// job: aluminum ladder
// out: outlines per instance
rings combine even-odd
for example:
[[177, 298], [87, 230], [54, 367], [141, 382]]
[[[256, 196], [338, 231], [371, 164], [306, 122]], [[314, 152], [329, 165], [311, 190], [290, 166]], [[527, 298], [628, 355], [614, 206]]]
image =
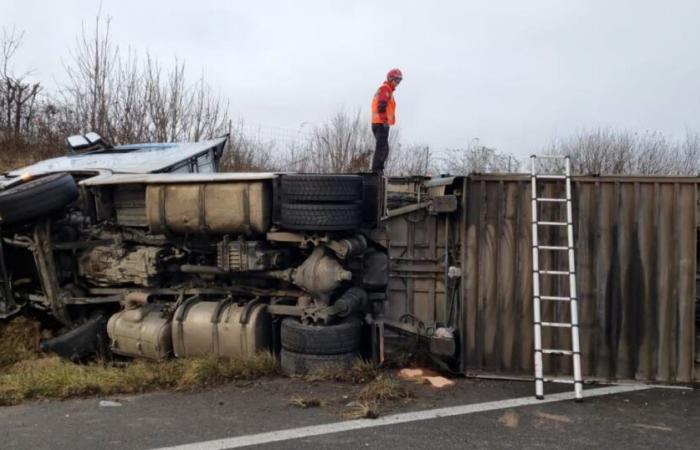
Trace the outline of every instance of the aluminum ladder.
[[[535, 388], [537, 399], [544, 399], [544, 382], [553, 382], [573, 384], [575, 399], [579, 403], [583, 398], [579, 332], [578, 307], [575, 265], [575, 254], [573, 224], [571, 169], [569, 156], [541, 156], [531, 155], [532, 245], [533, 289], [534, 343]], [[543, 354], [571, 356], [573, 364], [573, 378], [545, 378], [543, 374]], [[549, 328], [571, 328], [571, 349], [554, 349], [542, 348], [542, 327]], [[552, 322], [542, 321], [541, 312], [542, 301], [568, 302], [570, 306], [570, 322]], [[569, 280], [569, 296], [551, 294], [543, 295], [540, 290], [541, 276], [567, 276]], [[557, 268], [541, 269], [539, 263], [540, 253], [545, 251], [560, 252], [564, 251], [568, 253], [568, 271]], [[563, 180], [565, 184], [565, 198], [556, 198], [538, 197], [537, 184], [538, 180]], [[566, 221], [543, 221], [538, 218], [538, 207], [540, 203], [559, 204], [566, 203]], [[567, 227], [567, 245], [556, 243], [540, 244], [538, 231], [542, 227]], [[564, 162], [564, 173], [538, 173], [537, 158]]]

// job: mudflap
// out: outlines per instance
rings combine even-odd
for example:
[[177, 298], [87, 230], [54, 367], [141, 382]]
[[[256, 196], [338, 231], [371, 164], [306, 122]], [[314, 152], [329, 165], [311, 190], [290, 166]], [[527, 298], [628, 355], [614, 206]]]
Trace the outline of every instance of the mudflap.
[[76, 362], [95, 355], [99, 357], [109, 357], [108, 339], [106, 331], [107, 318], [105, 314], [99, 313], [77, 327], [57, 337], [45, 340], [41, 342], [40, 347], [41, 351], [54, 353], [62, 357], [70, 360]]

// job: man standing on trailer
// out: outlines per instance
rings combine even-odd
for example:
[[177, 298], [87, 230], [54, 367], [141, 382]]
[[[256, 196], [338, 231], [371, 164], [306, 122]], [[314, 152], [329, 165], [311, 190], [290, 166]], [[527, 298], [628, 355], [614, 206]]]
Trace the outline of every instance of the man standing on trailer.
[[372, 131], [376, 140], [376, 146], [371, 169], [374, 172], [383, 172], [385, 164], [389, 151], [388, 139], [390, 126], [395, 125], [395, 103], [393, 95], [394, 90], [402, 80], [402, 72], [398, 69], [393, 69], [388, 72], [386, 81], [382, 84], [376, 92], [372, 101], [371, 109], [372, 113]]

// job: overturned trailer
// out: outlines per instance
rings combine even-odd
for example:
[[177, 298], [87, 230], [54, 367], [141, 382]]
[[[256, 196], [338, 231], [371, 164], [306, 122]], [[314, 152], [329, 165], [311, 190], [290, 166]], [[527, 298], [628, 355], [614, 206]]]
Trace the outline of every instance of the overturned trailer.
[[[108, 148], [43, 162], [8, 174], [0, 181], [1, 271], [0, 317], [9, 317], [24, 309], [42, 309], [63, 324], [61, 336], [43, 342], [44, 348], [76, 359], [108, 348], [114, 353], [131, 357], [161, 358], [206, 355], [241, 358], [268, 349], [280, 355], [284, 370], [298, 372], [351, 362], [360, 355], [382, 359], [385, 339], [393, 332], [425, 344], [438, 362], [465, 374], [531, 376], [533, 360], [530, 188], [529, 177], [516, 175], [473, 175], [465, 177], [383, 179], [376, 174], [310, 175], [275, 173], [217, 173], [224, 138], [193, 144], [147, 144]], [[698, 201], [696, 178], [579, 177], [573, 180], [583, 366], [586, 379], [625, 380], [688, 384], [698, 382], [696, 296]], [[570, 336], [555, 330], [544, 336], [546, 344], [566, 346]], [[553, 358], [545, 361], [547, 372], [567, 374], [572, 369]], [[567, 309], [552, 304], [542, 313], [553, 320], [564, 318]], [[556, 182], [542, 185], [548, 196], [556, 196]], [[554, 258], [542, 260], [543, 265], [559, 263]]]
[[[439, 326], [454, 327], [460, 342], [454, 363], [462, 373], [492, 376], [533, 377], [533, 338], [531, 188], [529, 175], [480, 175], [434, 179], [395, 179], [389, 186], [389, 196], [412, 192], [415, 204], [401, 207], [386, 219], [379, 241], [385, 243], [390, 253], [391, 267], [385, 322], [394, 328], [409, 330], [425, 335], [429, 343]], [[693, 384], [700, 381], [700, 332], [696, 294], [698, 230], [700, 215], [697, 178], [665, 177], [588, 176], [574, 177], [573, 197], [583, 372], [587, 380], [633, 380], [656, 383]], [[570, 332], [556, 329], [543, 334], [545, 348], [569, 348]], [[569, 306], [551, 301], [542, 312], [547, 321], [567, 322]], [[570, 360], [548, 355], [545, 360], [545, 373], [571, 375]], [[542, 197], [562, 197], [563, 183], [543, 183]], [[564, 261], [546, 254], [540, 262], [542, 267], [563, 267]], [[558, 290], [566, 280], [545, 282], [542, 292]], [[547, 242], [565, 242], [565, 234], [559, 235], [553, 227]], [[542, 219], [558, 217], [554, 211], [544, 210]]]

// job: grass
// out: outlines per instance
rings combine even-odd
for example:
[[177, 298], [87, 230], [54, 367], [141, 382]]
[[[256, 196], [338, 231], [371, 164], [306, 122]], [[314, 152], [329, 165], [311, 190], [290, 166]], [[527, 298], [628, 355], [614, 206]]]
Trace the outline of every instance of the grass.
[[393, 378], [381, 375], [373, 381], [365, 386], [359, 393], [358, 398], [359, 402], [374, 402], [381, 403], [391, 401], [409, 399], [414, 396], [413, 392], [409, 390], [399, 381]]
[[38, 349], [40, 337], [40, 328], [39, 323], [25, 317], [18, 317], [8, 322], [4, 322], [0, 323], [0, 370], [6, 367], [24, 360], [33, 360], [40, 356]]
[[17, 363], [0, 375], [0, 405], [11, 405], [32, 399], [62, 399], [95, 395], [132, 394], [166, 389], [175, 390], [189, 390], [221, 384], [236, 380], [251, 380], [280, 373], [278, 363], [271, 354], [262, 353], [246, 360], [201, 358], [189, 359], [176, 359], [159, 362], [150, 362], [137, 360], [123, 366], [98, 363], [87, 365], [80, 365], [57, 358], [45, 358], [25, 361]]

